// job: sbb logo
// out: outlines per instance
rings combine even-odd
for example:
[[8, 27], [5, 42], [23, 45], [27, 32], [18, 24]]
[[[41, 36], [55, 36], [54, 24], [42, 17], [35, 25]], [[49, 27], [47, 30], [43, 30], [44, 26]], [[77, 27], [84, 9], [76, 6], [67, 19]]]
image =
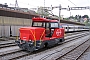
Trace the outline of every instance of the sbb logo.
[[60, 36], [61, 34], [61, 30], [57, 30], [56, 33], [57, 36]]

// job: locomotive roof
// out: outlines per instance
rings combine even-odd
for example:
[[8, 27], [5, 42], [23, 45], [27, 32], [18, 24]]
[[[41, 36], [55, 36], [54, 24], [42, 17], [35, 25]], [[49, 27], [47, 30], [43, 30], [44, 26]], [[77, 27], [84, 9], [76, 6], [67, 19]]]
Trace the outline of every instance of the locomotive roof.
[[33, 18], [31, 19], [35, 22], [59, 22], [57, 20], [53, 20], [40, 17], [36, 17], [38, 18]]

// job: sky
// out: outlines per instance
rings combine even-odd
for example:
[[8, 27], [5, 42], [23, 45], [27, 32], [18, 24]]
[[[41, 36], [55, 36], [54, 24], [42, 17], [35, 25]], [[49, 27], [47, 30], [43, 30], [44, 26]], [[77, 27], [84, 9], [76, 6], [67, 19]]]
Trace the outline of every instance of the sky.
[[[61, 3], [62, 8], [67, 8], [68, 6], [73, 7], [83, 7], [90, 6], [90, 0], [18, 0], [16, 1], [18, 1], [18, 6], [24, 8], [30, 8], [28, 9], [32, 8], [36, 8], [41, 6], [45, 7], [43, 6], [47, 7], [51, 7], [51, 5], [54, 6], [59, 6]], [[71, 15], [72, 16], [73, 14], [73, 16], [77, 15], [81, 15], [81, 16], [85, 15], [89, 15], [90, 18], [90, 10], [88, 9], [86, 10], [76, 10], [78, 11], [74, 10], [69, 11], [65, 10], [61, 10], [61, 14], [60, 15], [64, 15], [62, 16], [65, 17], [69, 17]], [[0, 0], [0, 4], [2, 4], [6, 3], [10, 6], [15, 6], [15, 2], [16, 0], [5, 0]], [[57, 8], [55, 9], [53, 9], [53, 13], [56, 15], [59, 15], [59, 13], [59, 9]]]

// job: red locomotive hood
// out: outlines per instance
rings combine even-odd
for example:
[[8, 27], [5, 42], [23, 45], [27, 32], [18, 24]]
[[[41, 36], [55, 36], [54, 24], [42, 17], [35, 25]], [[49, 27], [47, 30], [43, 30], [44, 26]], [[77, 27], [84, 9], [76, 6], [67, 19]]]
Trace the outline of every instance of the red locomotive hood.
[[45, 28], [37, 27], [23, 27], [21, 28], [20, 29], [20, 36], [21, 40], [27, 40], [25, 41], [32, 40], [38, 40], [42, 39], [42, 38], [45, 34]]

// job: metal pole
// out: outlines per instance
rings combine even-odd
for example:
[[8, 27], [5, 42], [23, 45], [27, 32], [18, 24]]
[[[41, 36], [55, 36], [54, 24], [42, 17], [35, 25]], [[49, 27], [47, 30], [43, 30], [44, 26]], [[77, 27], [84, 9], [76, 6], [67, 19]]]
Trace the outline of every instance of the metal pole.
[[44, 1], [44, 8], [45, 6], [45, 0]]
[[59, 22], [60, 24], [60, 19], [61, 7], [61, 3], [59, 6]]
[[71, 16], [71, 10], [70, 12], [70, 18]]
[[16, 11], [17, 7], [19, 8], [17, 0], [15, 2], [15, 9]]
[[44, 7], [41, 9], [43, 9], [42, 14], [44, 19], [44, 15], [45, 5], [45, 0], [44, 1]]
[[51, 4], [51, 6], [51, 14], [53, 9], [52, 6]]

